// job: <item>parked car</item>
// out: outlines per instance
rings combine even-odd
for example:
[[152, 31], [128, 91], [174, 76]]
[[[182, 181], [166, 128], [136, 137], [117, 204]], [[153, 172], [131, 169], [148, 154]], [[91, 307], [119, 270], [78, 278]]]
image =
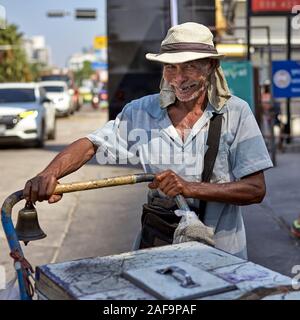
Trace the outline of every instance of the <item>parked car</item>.
[[71, 97], [69, 93], [68, 87], [66, 83], [62, 81], [44, 81], [40, 82], [40, 84], [41, 88], [42, 86], [46, 92], [47, 97], [54, 103], [56, 111], [56, 115], [59, 116], [67, 116], [73, 113], [74, 109], [72, 108], [72, 104]]
[[38, 147], [43, 147], [46, 138], [55, 139], [56, 128], [55, 109], [53, 104], [46, 96], [44, 90], [36, 83], [2, 83], [0, 86], [0, 143], [8, 143], [29, 142]]
[[46, 74], [40, 76], [40, 81], [44, 82], [47, 81], [62, 81], [66, 83], [68, 87], [68, 91], [71, 97], [72, 109], [72, 110], [79, 111], [83, 103], [82, 99], [79, 94], [79, 90], [76, 86], [73, 78], [71, 75], [63, 74]]

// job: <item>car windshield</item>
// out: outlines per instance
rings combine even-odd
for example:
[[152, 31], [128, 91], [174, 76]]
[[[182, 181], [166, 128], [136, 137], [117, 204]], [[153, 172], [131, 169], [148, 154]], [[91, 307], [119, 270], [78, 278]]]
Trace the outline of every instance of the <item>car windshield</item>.
[[46, 76], [41, 76], [40, 79], [42, 81], [63, 81], [67, 83], [69, 86], [71, 83], [71, 78], [70, 80], [69, 76], [65, 75], [44, 75]]
[[30, 88], [0, 88], [0, 103], [7, 103], [28, 102], [35, 102], [36, 100], [34, 89]]
[[44, 88], [46, 92], [63, 92], [64, 90], [65, 89], [61, 86], [43, 86], [43, 88]]

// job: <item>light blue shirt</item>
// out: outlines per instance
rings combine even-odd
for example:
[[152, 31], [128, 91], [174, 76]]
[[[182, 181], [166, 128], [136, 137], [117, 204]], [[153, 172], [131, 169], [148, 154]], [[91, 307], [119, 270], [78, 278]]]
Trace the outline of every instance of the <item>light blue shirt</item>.
[[[128, 103], [114, 121], [108, 122], [102, 127], [86, 137], [94, 144], [99, 147], [96, 155], [99, 163], [118, 163], [125, 164], [129, 161], [133, 164], [141, 163], [145, 172], [150, 173], [157, 173], [164, 170], [171, 169], [184, 179], [188, 181], [201, 182], [201, 175], [203, 168], [204, 155], [207, 149], [206, 144], [210, 119], [214, 112], [223, 114], [220, 144], [211, 180], [212, 183], [222, 183], [236, 181], [243, 177], [258, 171], [267, 169], [273, 166], [257, 123], [249, 106], [245, 101], [235, 96], [231, 97], [220, 111], [216, 111], [209, 102], [203, 114], [198, 120], [183, 141], [168, 116], [167, 108], [161, 109], [159, 102], [159, 94], [153, 94]], [[204, 224], [214, 228], [216, 247], [243, 258], [247, 258], [245, 230], [241, 212], [241, 207], [234, 205], [217, 202], [207, 202]], [[166, 197], [160, 190], [150, 190], [149, 197], [155, 196]], [[199, 199], [187, 199], [189, 205], [199, 206]]]

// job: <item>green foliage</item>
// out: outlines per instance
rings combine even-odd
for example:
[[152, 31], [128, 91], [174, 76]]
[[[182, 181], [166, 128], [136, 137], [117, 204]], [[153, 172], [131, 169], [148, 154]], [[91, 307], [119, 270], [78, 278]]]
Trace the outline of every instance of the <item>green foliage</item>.
[[30, 81], [32, 80], [32, 76], [25, 52], [22, 47], [22, 40], [23, 34], [18, 31], [18, 27], [13, 24], [7, 24], [6, 29], [0, 30], [0, 82], [17, 82]]
[[82, 69], [81, 69], [78, 71], [74, 72], [74, 79], [77, 86], [80, 86], [83, 79], [89, 79], [94, 72], [91, 66], [91, 62], [87, 61], [84, 61]]
[[29, 64], [29, 67], [31, 79], [33, 81], [39, 81], [42, 73], [47, 70], [47, 66], [45, 64], [38, 62], [34, 63]]

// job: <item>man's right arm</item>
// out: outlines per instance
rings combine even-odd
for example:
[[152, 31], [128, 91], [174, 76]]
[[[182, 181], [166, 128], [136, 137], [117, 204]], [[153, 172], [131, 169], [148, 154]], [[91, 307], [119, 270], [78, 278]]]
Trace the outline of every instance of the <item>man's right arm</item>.
[[81, 138], [71, 144], [56, 156], [44, 170], [35, 177], [27, 181], [23, 193], [26, 200], [30, 200], [33, 202], [47, 200], [51, 203], [57, 202], [61, 199], [61, 195], [52, 195], [54, 191], [59, 179], [77, 170], [95, 155], [97, 148], [88, 138]]

